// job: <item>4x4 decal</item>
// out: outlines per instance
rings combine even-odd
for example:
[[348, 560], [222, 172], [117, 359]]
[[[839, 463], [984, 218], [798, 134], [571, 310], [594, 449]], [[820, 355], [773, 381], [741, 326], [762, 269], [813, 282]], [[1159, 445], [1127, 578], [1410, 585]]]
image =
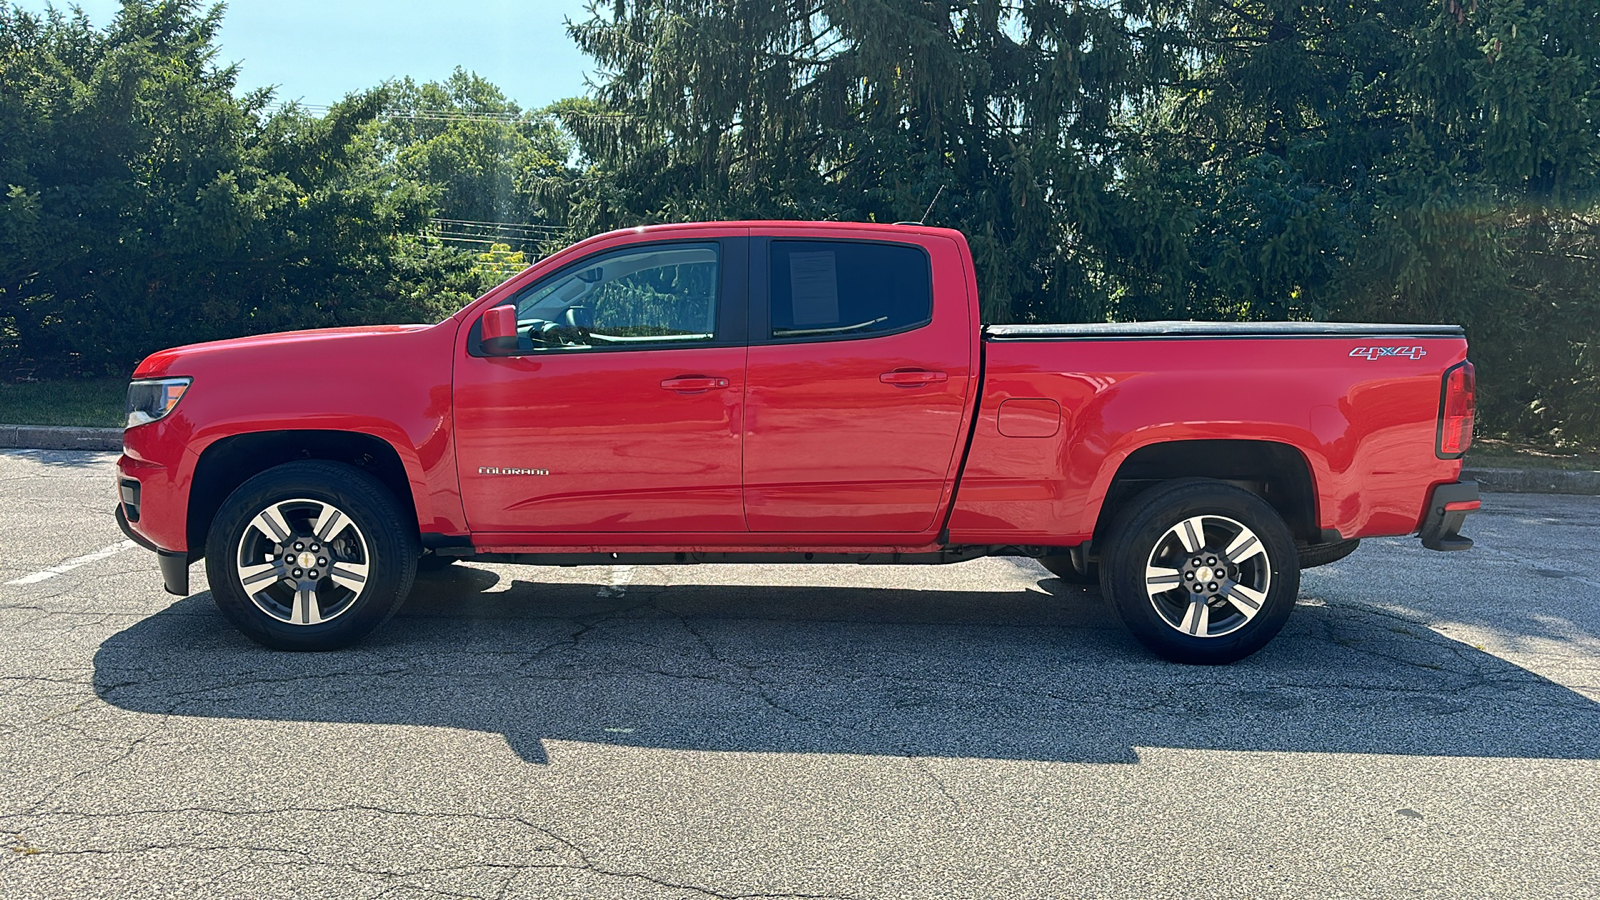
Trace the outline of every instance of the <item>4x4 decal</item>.
[[1349, 353], [1349, 357], [1362, 357], [1372, 360], [1388, 357], [1403, 357], [1415, 360], [1427, 355], [1427, 351], [1421, 346], [1412, 346], [1410, 347], [1359, 347], [1354, 349]]

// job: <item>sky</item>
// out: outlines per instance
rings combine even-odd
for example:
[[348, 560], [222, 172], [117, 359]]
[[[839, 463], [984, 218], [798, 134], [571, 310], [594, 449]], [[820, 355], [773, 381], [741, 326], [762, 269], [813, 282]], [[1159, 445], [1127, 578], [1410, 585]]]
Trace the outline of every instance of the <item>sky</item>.
[[[220, 62], [240, 62], [239, 90], [276, 85], [276, 100], [326, 106], [352, 92], [372, 87], [387, 79], [409, 75], [418, 82], [443, 79], [458, 65], [488, 79], [524, 108], [537, 108], [584, 92], [584, 78], [592, 66], [567, 35], [563, 19], [586, 19], [585, 0], [426, 0], [230, 0], [219, 37]], [[115, 0], [56, 1], [58, 9], [79, 5], [97, 28], [107, 26], [121, 5]], [[47, 0], [8, 0], [28, 11], [43, 12]]]

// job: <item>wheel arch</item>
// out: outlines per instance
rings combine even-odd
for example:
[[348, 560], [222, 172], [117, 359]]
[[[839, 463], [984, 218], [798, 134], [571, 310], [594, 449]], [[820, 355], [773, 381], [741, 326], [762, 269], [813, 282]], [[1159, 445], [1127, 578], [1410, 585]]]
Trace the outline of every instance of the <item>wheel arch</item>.
[[1095, 549], [1105, 540], [1106, 532], [1119, 510], [1143, 491], [1159, 483], [1181, 478], [1209, 478], [1238, 486], [1261, 497], [1281, 515], [1297, 541], [1313, 544], [1339, 538], [1320, 529], [1317, 486], [1313, 464], [1299, 448], [1285, 442], [1256, 439], [1190, 439], [1158, 441], [1144, 444], [1122, 458], [1098, 495], [1102, 498], [1093, 530]]
[[225, 499], [248, 479], [275, 466], [297, 460], [314, 459], [345, 463], [372, 474], [393, 494], [414, 527], [420, 522], [412, 478], [405, 461], [393, 444], [369, 433], [331, 430], [275, 430], [239, 434], [219, 439], [206, 446], [197, 460], [190, 487], [186, 530], [191, 557], [202, 553], [211, 523]]

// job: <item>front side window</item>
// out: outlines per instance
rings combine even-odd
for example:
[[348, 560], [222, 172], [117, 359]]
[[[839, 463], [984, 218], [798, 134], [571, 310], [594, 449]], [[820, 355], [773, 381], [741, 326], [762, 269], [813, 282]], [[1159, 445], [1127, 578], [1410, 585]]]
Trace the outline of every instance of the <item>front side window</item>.
[[920, 248], [904, 245], [840, 241], [802, 241], [774, 240], [770, 246], [770, 339], [841, 339], [905, 331], [931, 321], [932, 301], [929, 259]]
[[675, 344], [714, 340], [719, 276], [718, 250], [715, 243], [640, 246], [593, 258], [531, 289], [516, 299], [519, 345], [524, 350], [620, 348], [653, 344]]

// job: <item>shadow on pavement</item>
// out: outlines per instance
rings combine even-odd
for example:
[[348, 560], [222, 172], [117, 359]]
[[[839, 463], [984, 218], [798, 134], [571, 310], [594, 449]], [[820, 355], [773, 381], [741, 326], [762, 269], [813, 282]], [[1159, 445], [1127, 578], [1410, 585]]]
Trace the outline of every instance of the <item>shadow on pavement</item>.
[[0, 448], [0, 455], [24, 458], [50, 468], [69, 468], [74, 469], [99, 467], [117, 459], [117, 451], [46, 450], [19, 448]]
[[630, 586], [622, 596], [602, 584], [501, 583], [494, 572], [461, 566], [422, 577], [402, 614], [359, 647], [338, 653], [297, 654], [268, 652], [241, 637], [220, 617], [207, 593], [191, 596], [109, 638], [95, 654], [95, 690], [109, 703], [133, 711], [203, 717], [439, 726], [499, 733], [528, 762], [545, 762], [545, 739], [708, 751], [858, 754], [1135, 763], [1141, 747], [1266, 751], [1579, 759], [1600, 759], [1600, 704], [1516, 666], [1376, 609], [1301, 604], [1278, 640], [1253, 658], [1221, 669], [1178, 666], [1154, 659], [1128, 637], [1098, 594], [1043, 580], [1047, 591], [979, 592], [710, 585]]

